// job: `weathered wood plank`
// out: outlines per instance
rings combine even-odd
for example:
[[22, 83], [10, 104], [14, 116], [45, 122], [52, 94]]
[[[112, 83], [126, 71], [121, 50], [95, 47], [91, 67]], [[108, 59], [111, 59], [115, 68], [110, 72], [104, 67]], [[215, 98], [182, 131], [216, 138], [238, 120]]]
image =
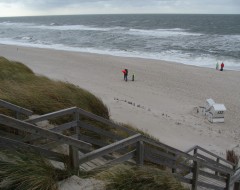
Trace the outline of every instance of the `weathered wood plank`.
[[149, 153], [150, 154], [155, 154], [160, 156], [165, 157], [169, 159], [177, 161], [176, 160], [179, 158], [175, 156], [174, 156], [171, 154], [166, 153], [163, 151], [158, 150], [156, 149], [157, 147], [154, 148], [149, 146], [145, 146], [147, 147], [145, 151], [146, 151], [146, 155], [147, 154]]
[[211, 164], [203, 160], [201, 160], [193, 156], [179, 150], [169, 146], [153, 140], [146, 137], [143, 137], [144, 142], [145, 142], [154, 146], [160, 147], [179, 156], [183, 156], [181, 157], [186, 158], [193, 161], [198, 161], [201, 166], [204, 166], [209, 168], [215, 171], [221, 172], [226, 174], [228, 173], [233, 174], [234, 171], [233, 170], [229, 171], [227, 171], [221, 168], [215, 167]]
[[91, 149], [91, 144], [78, 140], [71, 138], [61, 134], [44, 129], [38, 127], [32, 124], [17, 120], [13, 118], [0, 114], [0, 123], [7, 126], [12, 127], [16, 129], [22, 130], [36, 135], [40, 135], [46, 138], [61, 142], [83, 149]]
[[198, 147], [199, 146], [195, 145], [194, 146], [185, 151], [185, 153], [189, 153]]
[[231, 185], [234, 185], [232, 184], [238, 181], [240, 181], [240, 169], [239, 167], [236, 171], [235, 169], [235, 172], [233, 176], [231, 178]]
[[119, 140], [123, 139], [123, 138], [113, 133], [97, 127], [90, 125], [81, 121], [79, 125], [80, 127], [88, 130], [92, 131], [101, 135], [103, 135], [110, 138], [115, 140]]
[[[62, 131], [76, 126], [77, 124], [77, 122], [75, 121], [71, 121], [73, 122], [64, 123], [66, 124], [59, 125], [51, 129], [48, 130], [56, 132], [58, 133]], [[30, 135], [26, 137], [26, 139], [25, 137], [23, 141], [26, 142], [31, 142], [42, 139], [44, 137], [34, 135]]]
[[192, 190], [197, 190], [198, 185], [198, 181], [199, 169], [199, 163], [196, 161], [194, 161], [193, 169], [192, 184]]
[[28, 116], [32, 115], [33, 112], [30, 110], [16, 105], [9, 102], [5, 101], [1, 99], [0, 100], [0, 106], [4, 107], [13, 111], [15, 111]]
[[153, 157], [149, 154], [145, 154], [145, 160], [147, 160], [153, 163], [169, 167], [169, 168], [180, 169], [184, 170], [184, 171], [189, 173], [190, 171], [191, 173], [193, 168], [189, 166], [184, 165], [180, 163], [178, 163], [172, 160], [167, 159], [169, 158]]
[[[102, 147], [109, 145], [108, 144], [101, 140], [96, 139], [91, 137], [86, 136], [81, 134], [79, 137], [79, 140], [81, 140], [92, 144], [95, 145]], [[76, 138], [77, 138], [77, 135], [74, 135], [71, 137]]]
[[205, 167], [217, 172], [219, 172], [225, 174], [233, 174], [233, 171], [223, 169], [211, 164], [212, 163], [205, 162], [207, 161], [201, 161], [199, 158], [199, 160], [201, 167]]
[[224, 177], [209, 173], [210, 172], [204, 172], [206, 171], [199, 170], [199, 175], [200, 175], [213, 179], [223, 182], [226, 182], [226, 178], [224, 178]]
[[[22, 142], [24, 138], [25, 137], [23, 137], [19, 135], [14, 135], [16, 134], [6, 132], [2, 130], [0, 130], [0, 136], [12, 139], [19, 141], [21, 141]], [[1, 129], [1, 125], [0, 127]]]
[[10, 149], [10, 148], [18, 150], [19, 149], [29, 151], [31, 150], [39, 152], [42, 155], [48, 158], [53, 160], [62, 162], [64, 157], [66, 157], [66, 155], [51, 151], [49, 151], [45, 149], [32, 145], [27, 144], [25, 143], [10, 139], [2, 137], [0, 137], [0, 144], [1, 148], [3, 148]]
[[113, 165], [118, 163], [122, 163], [131, 159], [135, 156], [136, 152], [136, 150], [134, 150], [130, 152], [123, 155], [122, 156], [110, 161], [105, 164], [106, 165]]
[[53, 112], [39, 116], [40, 117], [25, 120], [26, 122], [31, 123], [35, 123], [46, 120], [54, 118], [65, 115], [70, 114], [72, 114], [77, 111], [77, 107], [73, 107], [69, 108], [61, 110], [54, 112]]
[[80, 158], [80, 163], [85, 163], [83, 162], [89, 161], [98, 157], [105, 155], [114, 151], [116, 151], [122, 148], [135, 143], [140, 140], [141, 136], [141, 134], [138, 134], [134, 135], [125, 139], [119, 141], [106, 146], [99, 149], [93, 151], [84, 155]]
[[142, 166], [144, 163], [144, 145], [143, 141], [139, 141], [137, 142], [136, 157], [136, 161], [137, 165]]
[[65, 123], [61, 125], [59, 125], [55, 127], [50, 129], [52, 131], [57, 132], [61, 132], [65, 130], [69, 129], [73, 127], [76, 127], [78, 122], [76, 121], [70, 121], [72, 122]]
[[197, 150], [198, 149], [216, 158], [220, 158], [218, 159], [232, 166], [235, 166], [235, 164], [224, 159], [209, 151], [199, 146], [197, 146]]
[[92, 113], [86, 111], [80, 108], [78, 108], [79, 114], [95, 120], [99, 121], [108, 125], [114, 128], [119, 129], [120, 129], [126, 132], [130, 135], [132, 135], [136, 134], [136, 132], [125, 127], [118, 125], [111, 121], [102, 117], [96, 115]]
[[211, 184], [206, 183], [204, 182], [200, 182], [199, 180], [198, 185], [199, 186], [204, 187], [209, 189], [220, 190], [225, 190], [225, 188], [221, 187]]
[[69, 156], [70, 164], [71, 168], [77, 171], [78, 171], [79, 167], [79, 155], [78, 150], [77, 148], [72, 146], [73, 145], [69, 145]]
[[191, 184], [192, 184], [192, 179], [185, 178], [185, 177], [177, 174], [173, 174], [175, 178], [176, 178], [180, 181], [184, 183]]
[[161, 148], [167, 152], [171, 153], [172, 154], [178, 155], [186, 158], [192, 158], [194, 161], [194, 159], [197, 160], [197, 159], [190, 155], [186, 153], [174, 148], [162, 143], [156, 141], [152, 139], [145, 137], [143, 137], [144, 142], [146, 142], [146, 143], [156, 147]]
[[196, 153], [195, 156], [200, 158], [208, 162], [209, 163], [210, 163], [214, 166], [219, 167], [226, 170], [230, 172], [232, 172], [232, 169], [226, 166], [211, 159], [205, 156], [198, 153]]

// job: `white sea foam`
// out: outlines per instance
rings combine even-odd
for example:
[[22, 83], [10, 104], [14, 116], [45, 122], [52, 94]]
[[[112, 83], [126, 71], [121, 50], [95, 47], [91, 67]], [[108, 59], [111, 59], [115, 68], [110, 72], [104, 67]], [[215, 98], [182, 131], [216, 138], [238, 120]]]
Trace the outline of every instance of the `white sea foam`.
[[90, 26], [80, 25], [64, 25], [60, 26], [56, 25], [38, 25], [34, 26], [29, 26], [29, 28], [35, 28], [47, 30], [56, 30], [69, 31], [73, 30], [71, 31], [77, 30], [82, 31], [80, 30], [85, 31], [83, 30], [90, 31], [108, 31], [112, 29], [113, 28], [103, 28]]
[[217, 62], [224, 62], [226, 70], [233, 70], [240, 71], [240, 66], [238, 60], [230, 59], [222, 57], [221, 58], [217, 58], [213, 56], [208, 55], [194, 56], [192, 54], [188, 53], [184, 53], [180, 51], [174, 50], [170, 50], [159, 52], [151, 52], [151, 53], [132, 51], [127, 51], [108, 49], [86, 48], [75, 47], [71, 47], [61, 44], [46, 44], [38, 40], [35, 44], [22, 41], [17, 41], [10, 39], [4, 38], [6, 39], [0, 39], [2, 44], [12, 45], [16, 45], [28, 47], [43, 48], [61, 50], [77, 52], [93, 53], [100, 54], [118, 56], [127, 57], [148, 58], [146, 59], [163, 60], [168, 61], [201, 67], [214, 68]]
[[160, 29], [150, 30], [134, 29], [130, 29], [128, 33], [132, 35], [137, 35], [148, 36], [161, 37], [178, 36], [182, 35], [187, 36], [191, 35], [192, 36], [199, 36], [203, 34], [197, 33], [193, 33], [189, 32], [186, 30], [178, 28], [173, 28], [175, 29]]

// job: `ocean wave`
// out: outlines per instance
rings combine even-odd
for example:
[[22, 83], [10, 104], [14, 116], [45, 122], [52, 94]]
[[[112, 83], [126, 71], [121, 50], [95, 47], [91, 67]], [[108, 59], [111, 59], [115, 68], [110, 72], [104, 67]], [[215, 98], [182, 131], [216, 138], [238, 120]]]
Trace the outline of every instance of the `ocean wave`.
[[178, 28], [175, 28], [171, 29], [160, 29], [150, 30], [134, 29], [130, 29], [128, 33], [132, 35], [139, 35], [146, 36], [161, 37], [178, 36], [184, 35], [185, 36], [199, 36], [203, 35], [199, 33], [194, 33], [186, 31], [188, 30]]
[[0, 22], [0, 26], [10, 26], [19, 27], [23, 27], [23, 28], [27, 26], [31, 26], [35, 24], [31, 23], [22, 23], [24, 22], [20, 23], [22, 22], [17, 23], [13, 22], [5, 21], [4, 22]]
[[200, 55], [194, 54], [187, 52], [183, 52], [180, 50], [167, 50], [160, 52], [149, 52], [133, 51], [113, 49], [102, 49], [82, 47], [73, 47], [67, 46], [63, 44], [49, 44], [38, 40], [34, 44], [26, 41], [18, 41], [11, 39], [4, 38], [6, 39], [0, 39], [1, 44], [12, 45], [16, 45], [29, 47], [52, 49], [69, 51], [78, 52], [93, 53], [100, 54], [109, 55], [125, 57], [134, 57], [141, 58], [158, 60], [162, 60], [190, 65], [197, 66], [201, 67], [214, 68], [217, 62], [224, 62], [226, 70], [233, 70], [240, 71], [240, 65], [238, 59], [232, 59], [223, 56], [219, 57], [214, 56], [206, 54], [202, 54]]
[[103, 28], [90, 26], [80, 25], [58, 25], [54, 24], [56, 25], [42, 25], [34, 26], [30, 26], [30, 28], [34, 28], [48, 30], [54, 30], [69, 31], [73, 30], [73, 31], [77, 30], [78, 31], [84, 30], [89, 31], [108, 31], [113, 29], [115, 28]]

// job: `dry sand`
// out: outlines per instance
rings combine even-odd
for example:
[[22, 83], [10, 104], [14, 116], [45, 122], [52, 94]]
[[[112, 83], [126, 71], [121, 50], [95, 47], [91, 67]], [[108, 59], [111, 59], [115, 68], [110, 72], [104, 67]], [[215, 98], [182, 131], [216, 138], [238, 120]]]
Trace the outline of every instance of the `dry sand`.
[[[179, 149], [186, 150], [194, 145], [198, 145], [203, 147], [212, 152], [224, 157], [225, 153], [227, 149], [233, 149], [240, 153], [240, 86], [240, 72], [232, 71], [228, 71], [220, 72], [213, 69], [190, 66], [162, 61], [143, 59], [118, 57], [103, 55], [63, 51], [44, 49], [21, 47], [4, 45], [0, 45], [0, 55], [12, 60], [16, 60], [22, 62], [29, 67], [37, 74], [44, 75], [52, 79], [67, 81], [88, 90], [103, 100], [109, 109], [110, 113], [112, 119], [119, 122], [131, 124], [137, 128], [141, 129], [158, 138], [162, 142]], [[207, 98], [212, 98], [218, 103], [223, 103], [227, 109], [225, 116], [225, 123], [219, 124], [212, 124], [202, 117], [193, 114], [194, 107], [203, 106]], [[124, 82], [121, 70], [127, 67], [130, 77], [134, 71], [135, 77], [135, 81]]]

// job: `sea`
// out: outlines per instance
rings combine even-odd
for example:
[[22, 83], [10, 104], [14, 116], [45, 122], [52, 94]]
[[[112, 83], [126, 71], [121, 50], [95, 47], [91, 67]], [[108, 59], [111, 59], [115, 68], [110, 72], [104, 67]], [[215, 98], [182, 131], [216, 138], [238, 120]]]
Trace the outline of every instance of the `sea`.
[[126, 14], [122, 15], [82, 15], [58, 16], [0, 17], [0, 44], [17, 45], [30, 47], [45, 48], [70, 51], [103, 54], [118, 56], [144, 58], [169, 61], [184, 64], [212, 68], [216, 68], [216, 63], [220, 64], [224, 61], [225, 69], [240, 71], [240, 15], [218, 15], [162, 14]]

